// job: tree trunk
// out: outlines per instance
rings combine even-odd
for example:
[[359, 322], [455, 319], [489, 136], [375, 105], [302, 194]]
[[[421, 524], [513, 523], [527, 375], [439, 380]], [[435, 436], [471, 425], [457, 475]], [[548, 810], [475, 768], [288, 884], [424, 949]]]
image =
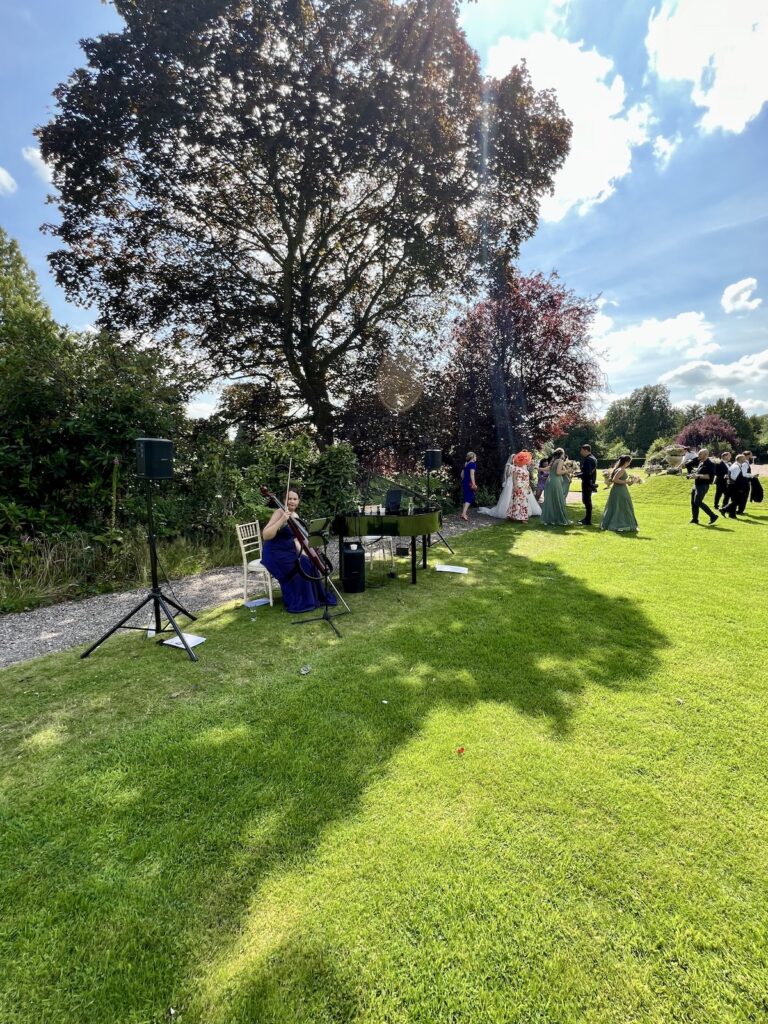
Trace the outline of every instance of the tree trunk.
[[514, 444], [514, 433], [509, 411], [504, 375], [501, 359], [497, 357], [491, 370], [491, 388], [494, 424], [496, 437], [498, 470], [501, 473]]
[[335, 420], [334, 409], [329, 396], [327, 384], [321, 376], [308, 374], [304, 381], [303, 388], [305, 399], [311, 412], [312, 422], [315, 428], [318, 447], [322, 450], [333, 444]]

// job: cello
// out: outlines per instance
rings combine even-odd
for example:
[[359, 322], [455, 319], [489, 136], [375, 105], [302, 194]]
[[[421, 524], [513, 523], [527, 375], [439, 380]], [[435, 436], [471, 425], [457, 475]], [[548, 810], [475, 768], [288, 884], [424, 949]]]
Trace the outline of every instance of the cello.
[[[317, 550], [310, 545], [308, 531], [300, 520], [291, 515], [286, 522], [300, 548], [300, 554], [298, 558], [298, 573], [309, 582], [320, 582], [328, 578], [333, 570], [333, 566], [325, 553]], [[276, 507], [284, 512], [288, 511], [284, 503], [263, 484], [260, 488], [261, 495], [273, 501]], [[306, 555], [316, 575], [310, 574], [301, 564], [301, 554]]]

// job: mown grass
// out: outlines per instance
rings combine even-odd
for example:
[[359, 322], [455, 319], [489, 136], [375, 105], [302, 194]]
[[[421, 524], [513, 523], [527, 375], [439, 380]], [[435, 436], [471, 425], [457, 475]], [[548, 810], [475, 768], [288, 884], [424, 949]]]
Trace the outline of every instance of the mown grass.
[[414, 589], [405, 580], [353, 597], [340, 642], [324, 624], [296, 629], [278, 607], [252, 614], [232, 604], [204, 617], [200, 665], [133, 635], [112, 640], [84, 663], [72, 652], [1, 672], [2, 832], [0, 859], [0, 1019], [6, 1024], [37, 1022], [161, 1022], [172, 1007], [183, 1022], [280, 1024], [486, 1022], [712, 1022], [765, 1020], [768, 1014], [767, 693], [764, 650], [768, 613], [768, 515], [756, 506], [745, 522], [689, 527], [686, 483], [668, 477], [634, 491], [641, 536], [503, 525], [461, 537], [455, 556], [435, 555], [471, 566], [467, 577], [425, 572]]

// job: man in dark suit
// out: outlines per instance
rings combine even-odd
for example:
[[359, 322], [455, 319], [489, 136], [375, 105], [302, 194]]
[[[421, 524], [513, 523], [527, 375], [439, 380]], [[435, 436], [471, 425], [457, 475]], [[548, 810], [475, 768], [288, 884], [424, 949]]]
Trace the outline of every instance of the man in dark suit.
[[592, 455], [591, 444], [585, 444], [580, 447], [581, 463], [581, 469], [578, 475], [581, 479], [582, 499], [585, 509], [585, 514], [583, 519], [579, 521], [581, 525], [592, 525], [592, 496], [596, 487], [597, 459]]
[[709, 517], [710, 524], [716, 522], [719, 517], [704, 503], [704, 499], [715, 476], [715, 465], [709, 458], [708, 449], [704, 448], [699, 451], [697, 468], [694, 477], [694, 482], [691, 494], [691, 524], [698, 524], [699, 518], [699, 511], [703, 510]]
[[726, 496], [728, 491], [729, 472], [732, 456], [730, 452], [726, 451], [721, 453], [719, 462], [715, 464], [715, 479], [716, 487], [714, 503], [715, 510], [718, 510], [721, 502]]

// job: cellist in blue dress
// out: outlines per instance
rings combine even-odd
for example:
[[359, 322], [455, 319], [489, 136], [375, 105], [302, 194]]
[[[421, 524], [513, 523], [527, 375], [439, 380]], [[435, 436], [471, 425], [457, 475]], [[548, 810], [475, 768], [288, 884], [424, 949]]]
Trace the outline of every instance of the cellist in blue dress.
[[[261, 562], [280, 584], [285, 610], [295, 614], [309, 612], [326, 604], [326, 580], [313, 578], [317, 573], [308, 557], [301, 553], [301, 548], [288, 523], [291, 518], [298, 518], [299, 496], [295, 490], [288, 490], [285, 507], [276, 509], [261, 533], [264, 541]], [[327, 595], [327, 604], [336, 605], [336, 596], [329, 591]]]

